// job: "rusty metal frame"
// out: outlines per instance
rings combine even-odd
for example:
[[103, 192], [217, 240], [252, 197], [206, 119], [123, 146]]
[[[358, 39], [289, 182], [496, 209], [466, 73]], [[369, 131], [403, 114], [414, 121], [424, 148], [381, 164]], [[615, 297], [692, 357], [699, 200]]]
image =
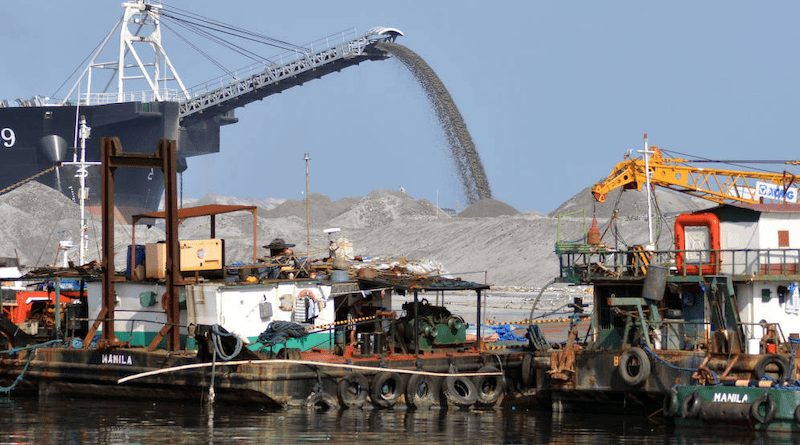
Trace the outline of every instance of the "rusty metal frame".
[[102, 308], [97, 319], [84, 340], [84, 348], [88, 346], [101, 322], [103, 328], [102, 339], [97, 347], [112, 347], [119, 344], [114, 331], [114, 311], [115, 307], [114, 272], [114, 175], [118, 167], [148, 168], [158, 168], [163, 171], [165, 180], [166, 250], [166, 294], [165, 292], [167, 322], [147, 349], [153, 351], [163, 338], [167, 335], [167, 348], [171, 351], [180, 350], [180, 313], [177, 286], [183, 282], [180, 275], [177, 206], [177, 145], [175, 140], [160, 139], [155, 154], [139, 153], [124, 153], [118, 137], [103, 137], [101, 144], [102, 172], [102, 268], [103, 272], [102, 285]]

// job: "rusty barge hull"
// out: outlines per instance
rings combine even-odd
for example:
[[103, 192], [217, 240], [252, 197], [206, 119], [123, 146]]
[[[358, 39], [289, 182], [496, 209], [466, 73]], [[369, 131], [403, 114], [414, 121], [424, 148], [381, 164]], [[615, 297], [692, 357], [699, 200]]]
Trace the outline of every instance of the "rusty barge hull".
[[[629, 412], [638, 411], [644, 414], [650, 414], [661, 408], [666, 394], [674, 385], [685, 385], [698, 381], [697, 369], [701, 368], [719, 377], [749, 379], [759, 372], [759, 361], [763, 360], [763, 356], [743, 354], [736, 355], [690, 351], [657, 351], [659, 359], [650, 356], [650, 369], [643, 383], [632, 385], [620, 375], [620, 363], [627, 349], [585, 350], [575, 352], [573, 372], [568, 372], [565, 379], [553, 379], [551, 362], [558, 359], [557, 352], [533, 355], [529, 372], [532, 380], [530, 384], [539, 399], [551, 404], [555, 411], [593, 410], [600, 406], [606, 409]], [[771, 367], [766, 371], [778, 371]]]
[[[447, 395], [445, 376], [457, 369], [459, 374], [474, 374], [488, 366], [503, 370], [503, 374], [487, 382], [487, 376], [466, 376], [475, 385], [476, 395], [490, 397], [491, 403], [473, 402], [462, 405], [491, 407], [520, 400], [526, 395], [532, 395], [532, 389], [519, 386], [522, 353], [489, 354], [473, 351], [386, 357], [379, 356], [344, 358], [325, 353], [304, 353], [295, 355], [292, 359], [242, 360], [211, 363], [199, 360], [194, 354], [184, 352], [148, 351], [144, 348], [102, 351], [94, 349], [39, 348], [28, 353], [19, 353], [17, 357], [0, 359], [0, 383], [6, 387], [22, 376], [13, 394], [127, 399], [207, 401], [211, 387], [214, 400], [218, 402], [250, 403], [255, 405], [275, 408], [312, 406], [339, 407], [357, 407], [370, 404], [385, 408], [397, 405], [421, 408], [432, 406], [461, 406], [458, 393], [454, 403]], [[416, 373], [440, 374], [432, 378], [433, 385], [425, 390], [433, 393], [421, 404], [412, 399], [409, 383]], [[355, 388], [364, 395], [353, 394], [354, 375], [363, 376], [362, 388]], [[376, 380], [388, 381], [395, 388], [383, 389], [389, 393], [382, 395]], [[120, 383], [120, 379], [147, 372], [154, 374]], [[473, 396], [461, 394], [462, 399]]]

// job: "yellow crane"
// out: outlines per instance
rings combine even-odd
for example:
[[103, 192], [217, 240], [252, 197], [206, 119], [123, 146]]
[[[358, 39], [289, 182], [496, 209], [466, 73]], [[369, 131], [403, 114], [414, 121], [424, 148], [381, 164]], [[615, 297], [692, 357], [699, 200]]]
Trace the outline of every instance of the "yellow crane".
[[[790, 172], [777, 173], [728, 170], [690, 166], [684, 164], [698, 162], [679, 158], [666, 158], [658, 147], [650, 146], [651, 154], [647, 162], [650, 172], [650, 182], [655, 185], [720, 203], [749, 203], [754, 204], [766, 202], [781, 203], [797, 203], [798, 189], [792, 186], [797, 178]], [[641, 190], [647, 181], [645, 159], [639, 158], [630, 158], [626, 156], [626, 160], [617, 164], [610, 175], [604, 181], [594, 185], [592, 192], [597, 201], [605, 203], [608, 192], [617, 188]], [[800, 161], [773, 161], [791, 165], [800, 165]], [[738, 161], [742, 162], [774, 162], [772, 161]]]

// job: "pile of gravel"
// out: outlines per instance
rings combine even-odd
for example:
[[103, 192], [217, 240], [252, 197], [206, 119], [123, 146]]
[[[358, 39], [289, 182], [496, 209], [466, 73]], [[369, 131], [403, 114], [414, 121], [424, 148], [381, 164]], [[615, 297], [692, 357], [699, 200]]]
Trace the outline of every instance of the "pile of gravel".
[[297, 200], [286, 200], [274, 208], [262, 214], [265, 218], [284, 218], [294, 216], [299, 218], [305, 222], [307, 215], [312, 225], [322, 224], [337, 216], [361, 200], [363, 198], [343, 198], [333, 203], [328, 196], [318, 193], [313, 193], [309, 195], [308, 207], [305, 199]]
[[[548, 214], [552, 217], [586, 209], [587, 217], [591, 218], [595, 212], [598, 219], [607, 219], [611, 217], [616, 206], [621, 218], [634, 219], [639, 219], [647, 216], [647, 191], [627, 190], [620, 188], [609, 193], [606, 202], [596, 202], [591, 192], [592, 186], [588, 186]], [[654, 193], [662, 214], [674, 214], [679, 212], [700, 210], [714, 206], [713, 202], [674, 191], [657, 188]]]
[[435, 218], [437, 214], [437, 209], [435, 205], [426, 200], [416, 200], [399, 191], [387, 190], [378, 190], [371, 193], [345, 212], [329, 221], [328, 225], [355, 228], [365, 228], [380, 227], [398, 219]]
[[490, 198], [483, 198], [471, 205], [462, 212], [457, 215], [460, 217], [465, 217], [469, 218], [478, 217], [495, 217], [505, 215], [515, 215], [520, 214], [516, 209], [509, 205], [500, 201]]

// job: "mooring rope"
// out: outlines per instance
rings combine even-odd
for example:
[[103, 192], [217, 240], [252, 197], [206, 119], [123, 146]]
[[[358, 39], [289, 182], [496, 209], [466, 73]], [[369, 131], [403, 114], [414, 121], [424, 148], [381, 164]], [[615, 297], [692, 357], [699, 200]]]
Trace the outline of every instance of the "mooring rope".
[[[693, 372], [697, 372], [700, 368], [690, 368], [680, 367], [673, 364], [665, 360], [653, 351], [646, 345], [641, 345], [642, 349], [649, 355], [657, 361], [662, 364], [669, 367], [680, 371]], [[709, 369], [709, 371], [714, 379], [715, 384], [720, 384], [719, 379], [716, 373]]]
[[15, 379], [11, 385], [6, 387], [0, 386], [0, 393], [7, 394], [14, 390], [22, 380], [30, 365], [34, 356], [34, 350], [40, 348], [48, 346], [55, 343], [60, 343], [62, 340], [52, 340], [44, 343], [17, 348], [13, 348], [5, 351], [0, 351], [0, 354], [14, 354], [21, 351], [30, 351], [29, 354], [28, 359], [20, 374]]
[[[224, 363], [219, 363], [215, 366], [229, 366], [252, 365], [275, 364], [293, 364], [313, 366], [319, 366], [379, 372], [392, 372], [406, 374], [413, 374], [446, 377], [461, 376], [468, 377], [475, 376], [502, 375], [501, 372], [444, 373], [398, 368], [390, 368], [356, 365], [344, 363], [330, 363], [308, 360], [276, 359], [270, 360], [253, 360], [231, 361]], [[150, 371], [129, 376], [119, 379], [116, 383], [121, 384], [129, 381], [151, 376], [156, 375], [194, 369], [206, 368], [213, 365], [210, 363], [196, 363], [191, 364]]]
[[[216, 354], [219, 355], [222, 360], [229, 361], [236, 357], [241, 352], [243, 345], [242, 340], [237, 336], [231, 333], [224, 333], [219, 330], [220, 326], [216, 324], [212, 326], [212, 334], [213, 342]], [[222, 337], [232, 337], [236, 339], [236, 345], [233, 352], [230, 354], [225, 353], [222, 342]]]
[[0, 195], [1, 195], [28, 182], [52, 171], [57, 167], [53, 166], [47, 169], [36, 174], [28, 178], [22, 180], [5, 188], [0, 190]]

